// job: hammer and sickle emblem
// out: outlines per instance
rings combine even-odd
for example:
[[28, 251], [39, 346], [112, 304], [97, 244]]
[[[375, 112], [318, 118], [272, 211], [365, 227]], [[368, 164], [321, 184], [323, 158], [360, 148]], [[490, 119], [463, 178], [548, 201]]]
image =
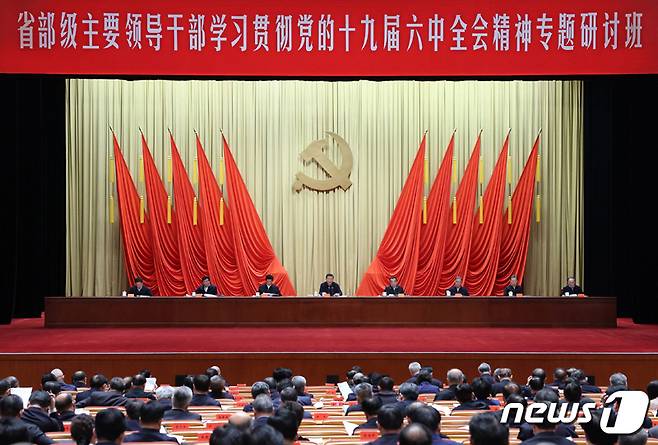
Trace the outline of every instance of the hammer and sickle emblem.
[[300, 192], [304, 186], [317, 191], [329, 191], [339, 187], [346, 191], [352, 184], [349, 178], [353, 164], [353, 157], [350, 147], [344, 139], [335, 133], [327, 132], [336, 142], [342, 155], [342, 162], [340, 168], [335, 165], [326, 155], [323, 150], [328, 144], [327, 139], [316, 140], [309, 144], [300, 155], [301, 159], [305, 162], [315, 161], [327, 174], [329, 178], [322, 180], [312, 178], [302, 172], [298, 172], [293, 187], [293, 191]]

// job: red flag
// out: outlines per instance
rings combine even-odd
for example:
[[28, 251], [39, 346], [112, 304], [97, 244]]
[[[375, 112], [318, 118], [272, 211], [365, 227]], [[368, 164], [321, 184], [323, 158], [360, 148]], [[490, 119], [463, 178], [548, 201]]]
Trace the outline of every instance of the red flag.
[[414, 291], [414, 295], [436, 295], [439, 290], [441, 272], [449, 225], [451, 224], [450, 215], [450, 184], [454, 151], [454, 133], [453, 133], [428, 197], [428, 214], [427, 223], [421, 226], [420, 250]]
[[266, 274], [273, 274], [275, 282], [283, 295], [294, 296], [296, 292], [288, 276], [287, 272], [276, 256], [235, 161], [226, 140], [222, 135], [224, 147], [224, 156], [226, 168], [226, 184], [229, 207], [228, 218], [232, 227], [235, 246], [236, 259], [245, 294], [250, 295], [256, 292], [260, 283], [264, 282]]
[[198, 286], [203, 276], [208, 274], [205, 253], [205, 248], [202, 228], [200, 224], [193, 225], [193, 202], [196, 197], [195, 192], [181, 159], [172, 134], [170, 132], [170, 138], [172, 161], [172, 173], [175, 209], [172, 220], [176, 225], [181, 268], [186, 290], [190, 293]]
[[534, 195], [536, 170], [539, 144], [539, 134], [536, 139], [531, 152], [512, 197], [512, 224], [507, 224], [509, 208], [505, 213], [503, 220], [502, 238], [494, 294], [500, 295], [509, 282], [511, 275], [517, 275], [518, 282], [522, 283], [526, 264]]
[[[223, 196], [204, 151], [198, 134], [196, 138], [199, 178], [199, 221], [203, 234], [204, 246], [200, 252], [205, 254], [209, 275], [223, 295], [236, 296], [251, 295], [252, 291], [246, 291], [243, 287], [237, 264], [231, 223], [227, 220], [226, 215], [230, 213], [224, 204], [225, 223], [220, 225], [220, 202]], [[193, 206], [193, 201], [187, 205]]]
[[[137, 277], [141, 277], [154, 294], [158, 294], [158, 287], [153, 262], [148, 215], [143, 208], [139, 209], [143, 204], [139, 195], [119, 146], [116, 136], [113, 131], [113, 140], [117, 185], [118, 205], [124, 253], [125, 269], [129, 284]], [[143, 223], [140, 213], [144, 212]]]
[[400, 284], [409, 294], [413, 293], [419, 254], [419, 248], [422, 218], [424, 163], [426, 140], [424, 135], [407, 179], [400, 194], [397, 203], [376, 255], [365, 274], [355, 294], [364, 296], [381, 294], [384, 289], [388, 284], [389, 277], [396, 276]]
[[502, 214], [505, 196], [508, 151], [509, 145], [509, 131], [483, 197], [483, 220], [482, 224], [476, 219], [473, 223], [473, 231], [467, 272], [464, 281], [467, 285], [470, 295], [491, 295], [495, 283], [499, 257], [503, 223]]
[[144, 164], [144, 173], [151, 228], [151, 243], [154, 267], [160, 295], [180, 296], [185, 294], [185, 287], [181, 271], [176, 228], [174, 223], [175, 217], [169, 225], [167, 215], [168, 195], [157, 169], [143, 133], [141, 139]]
[[[463, 177], [456, 194], [456, 224], [450, 224], [448, 230], [448, 239], [445, 249], [440, 283], [438, 288], [442, 291], [452, 286], [456, 276], [464, 276], [468, 267], [472, 228], [474, 217], [474, 210], [478, 176], [478, 167], [480, 155], [480, 135], [478, 135], [472, 154]], [[454, 212], [455, 203], [450, 207]]]

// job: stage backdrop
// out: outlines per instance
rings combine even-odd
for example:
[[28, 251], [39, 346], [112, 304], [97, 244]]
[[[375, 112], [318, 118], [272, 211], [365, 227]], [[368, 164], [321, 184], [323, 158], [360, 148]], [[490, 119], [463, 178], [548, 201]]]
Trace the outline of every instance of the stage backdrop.
[[[170, 149], [168, 129], [173, 133], [191, 179], [194, 175], [195, 151], [194, 129], [198, 131], [214, 171], [218, 171], [221, 146], [220, 128], [226, 136], [274, 248], [300, 295], [316, 291], [326, 272], [334, 272], [345, 293], [353, 293], [376, 252], [425, 130], [429, 130], [427, 150], [432, 180], [453, 131], [457, 128], [455, 148], [458, 175], [460, 179], [480, 128], [486, 185], [507, 131], [511, 127], [510, 150], [514, 186], [540, 129], [541, 145], [542, 219], [538, 225], [533, 218], [525, 280], [526, 294], [556, 295], [568, 274], [576, 274], [584, 284], [582, 255], [583, 225], [582, 154], [583, 150], [582, 87], [581, 81], [360, 81], [332, 82], [310, 81], [195, 81], [71, 79], [67, 83], [67, 295], [117, 295], [126, 287], [118, 212], [114, 209], [115, 221], [111, 224], [109, 199], [112, 141], [109, 125], [113, 127], [140, 193], [146, 193], [139, 171], [141, 149], [139, 127], [143, 130], [168, 191], [167, 172]], [[327, 177], [314, 161], [304, 165], [299, 154], [312, 142], [326, 137], [328, 131], [343, 137], [353, 152], [352, 187], [328, 192], [294, 191], [295, 174], [300, 171], [320, 180]], [[342, 160], [338, 146], [330, 137], [327, 156], [340, 166]]]

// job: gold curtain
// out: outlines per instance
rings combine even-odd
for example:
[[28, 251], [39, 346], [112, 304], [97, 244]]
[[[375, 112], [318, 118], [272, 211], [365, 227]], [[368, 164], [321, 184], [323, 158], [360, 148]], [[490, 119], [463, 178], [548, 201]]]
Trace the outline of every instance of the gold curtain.
[[[117, 295], [126, 285], [117, 210], [113, 225], [109, 215], [111, 134], [108, 126], [114, 127], [129, 166], [137, 182], [140, 153], [139, 126], [143, 130], [164, 181], [170, 150], [167, 129], [172, 131], [191, 177], [194, 159], [194, 130], [198, 130], [213, 168], [217, 171], [221, 149], [220, 128], [224, 131], [275, 250], [301, 296], [316, 291], [326, 272], [333, 272], [346, 293], [352, 293], [375, 254], [423, 134], [428, 129], [428, 153], [432, 180], [453, 130], [457, 129], [455, 150], [460, 178], [479, 129], [483, 129], [482, 149], [487, 182], [508, 128], [512, 128], [510, 147], [514, 184], [519, 177], [537, 132], [541, 129], [542, 223], [532, 225], [525, 284], [526, 294], [557, 295], [567, 274], [576, 274], [582, 283], [583, 203], [582, 167], [583, 149], [582, 89], [581, 81], [360, 81], [331, 82], [317, 81], [200, 81], [68, 79], [67, 84], [67, 295]], [[292, 189], [296, 171], [318, 178], [326, 177], [314, 162], [304, 166], [298, 155], [310, 142], [324, 137], [327, 131], [334, 132], [346, 139], [354, 154], [351, 189], [320, 193], [306, 189], [297, 194]], [[330, 145], [327, 155], [339, 165], [341, 160], [336, 147]]]

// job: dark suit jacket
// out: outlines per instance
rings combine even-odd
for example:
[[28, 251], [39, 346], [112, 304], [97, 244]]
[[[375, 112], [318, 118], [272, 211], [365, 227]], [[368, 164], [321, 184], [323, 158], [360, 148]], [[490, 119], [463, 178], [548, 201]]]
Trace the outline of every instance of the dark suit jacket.
[[452, 385], [444, 390], [440, 391], [436, 396], [434, 400], [436, 401], [443, 400], [455, 400], [456, 398], [455, 392], [456, 386], [457, 385]]
[[389, 285], [384, 290], [387, 296], [388, 295], [393, 295], [404, 294], [404, 290], [400, 285], [393, 287]]
[[469, 293], [467, 288], [462, 286], [458, 288], [455, 286], [453, 286], [446, 290], [449, 291], [451, 295], [461, 294], [463, 296], [469, 296]]
[[494, 377], [490, 374], [481, 374], [480, 377], [483, 380], [489, 383], [490, 385], [494, 385], [496, 382]]
[[493, 384], [492, 387], [492, 395], [494, 396], [501, 393], [506, 385], [509, 383], [515, 383], [508, 379], [505, 379], [500, 381]]
[[[567, 438], [571, 437], [574, 438], [578, 436], [573, 425], [560, 423], [558, 424], [554, 433], [548, 433], [562, 438]], [[525, 422], [519, 425], [519, 432], [517, 438], [520, 440], [525, 441], [536, 436], [532, 427], [529, 423]], [[545, 436], [540, 435], [541, 438]]]
[[76, 391], [77, 389], [77, 387], [75, 385], [62, 382], [60, 382], [60, 389], [63, 391]]
[[121, 394], [116, 391], [96, 391], [91, 394], [88, 398], [77, 404], [77, 406], [81, 407], [90, 406], [123, 406], [127, 403], [127, 399]]
[[457, 442], [441, 437], [441, 435], [436, 433], [435, 433], [433, 434], [432, 435], [432, 445], [462, 445], [458, 442]]
[[164, 415], [163, 420], [179, 420], [183, 421], [186, 420], [197, 421], [201, 421], [201, 415], [187, 411], [182, 410], [174, 408], [165, 412]]
[[468, 410], [489, 410], [489, 404], [487, 401], [477, 400], [467, 402], [463, 403], [453, 408], [453, 411]]
[[138, 420], [131, 419], [126, 417], [125, 420], [126, 431], [138, 431], [142, 428], [141, 427]]
[[39, 445], [49, 445], [54, 444], [54, 441], [50, 438], [34, 424], [26, 422], [19, 418], [14, 418], [9, 420], [12, 424], [25, 426], [27, 430], [28, 436], [28, 442]]
[[174, 437], [166, 435], [161, 433], [157, 430], [153, 429], [147, 429], [143, 428], [138, 431], [129, 435], [125, 436], [123, 442], [164, 442], [164, 441], [177, 443], [177, 441]]
[[338, 283], [334, 282], [333, 282], [330, 287], [326, 281], [321, 283], [319, 290], [319, 294], [322, 295], [323, 293], [327, 293], [331, 296], [336, 295], [334, 294], [342, 295], [342, 291]]
[[218, 291], [216, 286], [211, 284], [204, 292], [204, 287], [205, 286], [201, 285], [194, 291], [198, 295], [208, 294], [213, 295], [219, 295]]
[[354, 430], [356, 434], [359, 430], [368, 429], [378, 429], [377, 421], [377, 417], [376, 416], [372, 418], [361, 424]]
[[92, 388], [91, 389], [77, 393], [75, 397], [76, 404], [78, 404], [82, 401], [90, 397], [90, 396], [93, 392], [100, 391], [100, 390]]
[[253, 422], [253, 428], [256, 428], [260, 426], [267, 425], [269, 417], [267, 416], [261, 416], [256, 418], [255, 418]]
[[152, 291], [147, 287], [145, 285], [140, 289], [133, 285], [128, 289], [127, 294], [131, 294], [137, 296], [152, 296]]
[[63, 431], [63, 426], [60, 421], [50, 416], [39, 407], [30, 407], [22, 411], [21, 418], [24, 422], [33, 424], [39, 428], [43, 433], [52, 432]]
[[225, 392], [212, 392], [212, 390], [209, 394], [211, 398], [218, 399], [223, 399], [234, 400], [234, 396], [229, 392], [223, 391]]
[[573, 445], [573, 442], [569, 440], [564, 437], [553, 432], [541, 432], [528, 439], [523, 441], [522, 444], [530, 444], [549, 443], [559, 445]]
[[306, 396], [299, 395], [297, 399], [298, 403], [299, 403], [303, 406], [311, 406], [312, 404], [312, 400], [310, 396], [308, 395], [304, 395]]
[[172, 400], [170, 399], [161, 399], [157, 401], [161, 405], [162, 405], [165, 411], [173, 409], [172, 408]]
[[416, 401], [408, 400], [401, 400], [403, 401], [399, 401], [396, 403], [396, 407], [405, 415], [406, 415], [406, 410], [408, 406], [415, 402]]
[[440, 392], [440, 388], [428, 382], [422, 382], [418, 387], [418, 393], [421, 394], [437, 394]]
[[219, 402], [211, 397], [207, 394], [194, 394], [190, 403], [190, 406], [221, 406]]
[[347, 408], [346, 414], [348, 414], [352, 412], [362, 412], [363, 410], [360, 404], [354, 404], [356, 405], [352, 405]]
[[392, 434], [387, 434], [382, 436], [376, 440], [368, 443], [367, 445], [396, 445], [398, 442], [398, 436], [397, 432]]
[[379, 391], [378, 395], [382, 401], [383, 406], [384, 405], [391, 404], [395, 404], [399, 401], [397, 393], [394, 391]]
[[509, 296], [509, 293], [512, 292], [512, 296], [516, 296], [518, 294], [523, 294], [523, 290], [522, 286], [517, 285], [517, 286], [508, 285], [504, 290], [503, 292], [505, 296]]
[[575, 285], [575, 287], [571, 288], [568, 286], [563, 287], [560, 295], [563, 296], [566, 294], [573, 295], [573, 294], [577, 295], [583, 293], [581, 286]]
[[274, 295], [279, 296], [281, 295], [280, 290], [275, 284], [273, 284], [268, 288], [267, 284], [261, 284], [258, 289], [258, 291], [261, 295], [264, 294], [270, 294]]
[[71, 421], [76, 415], [74, 411], [66, 411], [62, 412], [54, 412], [50, 414], [50, 417], [55, 419], [59, 421], [60, 422]]
[[136, 388], [134, 388], [125, 393], [125, 397], [128, 398], [146, 398], [151, 400], [155, 400], [155, 395], [154, 397], [153, 393], [145, 392], [144, 390]]

